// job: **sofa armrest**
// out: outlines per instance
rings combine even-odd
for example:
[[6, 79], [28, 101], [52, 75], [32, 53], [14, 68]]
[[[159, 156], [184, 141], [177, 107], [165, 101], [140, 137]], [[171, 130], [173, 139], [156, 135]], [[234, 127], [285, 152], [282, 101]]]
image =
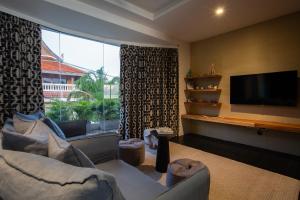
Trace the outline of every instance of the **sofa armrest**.
[[74, 146], [78, 148], [88, 156], [93, 163], [100, 163], [108, 161], [113, 159], [117, 159], [118, 157], [118, 144], [120, 139], [120, 135], [116, 133], [106, 133], [104, 134], [95, 134], [79, 136], [68, 138], [67, 141], [71, 143]]
[[210, 185], [210, 176], [208, 168], [205, 165], [205, 167], [191, 177], [186, 179], [172, 187], [167, 191], [159, 196], [154, 200], [180, 200], [184, 199], [193, 200], [208, 200], [209, 191]]

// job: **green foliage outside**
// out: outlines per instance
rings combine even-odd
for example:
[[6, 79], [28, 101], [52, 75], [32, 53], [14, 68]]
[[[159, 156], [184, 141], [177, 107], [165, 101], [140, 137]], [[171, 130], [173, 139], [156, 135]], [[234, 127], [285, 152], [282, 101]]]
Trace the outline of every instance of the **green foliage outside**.
[[103, 120], [110, 120], [119, 119], [120, 111], [120, 104], [119, 99], [104, 99], [104, 84], [109, 84], [114, 85], [119, 84], [119, 77], [115, 77], [110, 81], [107, 80], [103, 67], [95, 72], [90, 72], [83, 76], [75, 82], [77, 90], [70, 93], [67, 101], [63, 101], [58, 99], [52, 101], [49, 107], [46, 111], [46, 115], [52, 119], [57, 122], [61, 121], [80, 120], [85, 120], [97, 122]]

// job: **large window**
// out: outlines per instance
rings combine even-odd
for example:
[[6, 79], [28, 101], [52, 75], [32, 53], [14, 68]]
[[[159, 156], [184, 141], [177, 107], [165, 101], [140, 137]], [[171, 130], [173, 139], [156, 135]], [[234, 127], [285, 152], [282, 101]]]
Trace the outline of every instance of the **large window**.
[[87, 122], [88, 132], [92, 133], [118, 129], [119, 121], [119, 76], [120, 70], [119, 47], [66, 34], [45, 29], [42, 29], [42, 71], [43, 85], [46, 115], [57, 122], [80, 120], [84, 120]]

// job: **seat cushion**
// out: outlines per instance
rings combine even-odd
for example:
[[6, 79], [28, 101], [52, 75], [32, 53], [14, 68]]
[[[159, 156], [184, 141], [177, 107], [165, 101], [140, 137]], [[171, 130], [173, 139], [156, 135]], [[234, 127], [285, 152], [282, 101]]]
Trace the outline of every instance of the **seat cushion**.
[[95, 168], [94, 164], [90, 161], [88, 157], [78, 149], [66, 141], [53, 134], [49, 134], [48, 137], [49, 137], [48, 150], [48, 155], [49, 157], [54, 159], [59, 160], [67, 164], [73, 165], [79, 167]]
[[3, 199], [16, 200], [33, 200], [57, 199], [74, 200], [93, 200], [97, 199], [114, 200], [124, 200], [113, 176], [112, 175], [97, 169], [83, 168], [75, 167], [53, 159], [28, 153], [5, 150], [0, 150], [0, 194]]
[[97, 168], [110, 173], [114, 176], [121, 191], [125, 198], [129, 200], [153, 200], [162, 193], [168, 190], [168, 189], [157, 182], [134, 167], [120, 160], [113, 160], [108, 162], [96, 165]]

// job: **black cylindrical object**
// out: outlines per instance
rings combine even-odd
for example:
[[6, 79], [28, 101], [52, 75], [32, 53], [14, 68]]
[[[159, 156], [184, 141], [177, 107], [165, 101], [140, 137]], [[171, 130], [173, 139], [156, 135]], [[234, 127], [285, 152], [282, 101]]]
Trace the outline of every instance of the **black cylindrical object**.
[[169, 148], [169, 144], [168, 137], [166, 136], [158, 136], [158, 145], [156, 161], [156, 169], [158, 172], [165, 173], [167, 170], [168, 165], [170, 161]]

